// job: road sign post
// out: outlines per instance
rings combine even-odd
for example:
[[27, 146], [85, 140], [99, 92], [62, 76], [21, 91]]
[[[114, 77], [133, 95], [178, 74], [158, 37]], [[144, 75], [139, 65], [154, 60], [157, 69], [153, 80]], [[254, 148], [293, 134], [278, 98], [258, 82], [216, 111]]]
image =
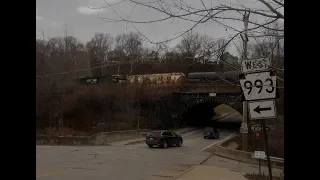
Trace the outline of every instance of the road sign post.
[[272, 172], [270, 158], [269, 152], [268, 141], [266, 127], [265, 122], [267, 121], [265, 120], [266, 119], [262, 120], [262, 125], [264, 133], [265, 146], [267, 158], [268, 164], [269, 174], [270, 180], [272, 180]]
[[[277, 85], [276, 77], [269, 69], [270, 64], [270, 60], [266, 58], [260, 58], [262, 59], [248, 60], [243, 60], [241, 69], [244, 74], [244, 78], [241, 78], [240, 81], [241, 87], [246, 101], [249, 114], [250, 120], [257, 120], [262, 119], [262, 125], [261, 129], [254, 129], [257, 127], [249, 128], [253, 131], [259, 132], [259, 131], [263, 130], [264, 134], [265, 146], [268, 163], [269, 174], [270, 180], [272, 180], [272, 173], [269, 154], [267, 134], [268, 129], [265, 125], [265, 119], [274, 118], [276, 117], [276, 110], [275, 103], [274, 99], [276, 98], [276, 83]], [[247, 114], [247, 110], [244, 109], [243, 113], [244, 119], [244, 123], [251, 124], [246, 121]], [[259, 171], [261, 174], [260, 165], [260, 159], [259, 162]], [[245, 134], [243, 134], [244, 141], [246, 141]]]
[[253, 158], [258, 159], [259, 163], [259, 173], [261, 176], [261, 159], [264, 159], [266, 156], [264, 151], [255, 151], [253, 155]]
[[[243, 124], [245, 124], [248, 129], [248, 104], [248, 103], [249, 102], [245, 101], [243, 103]], [[247, 133], [243, 133], [246, 131], [242, 132], [240, 133], [242, 133], [243, 145], [243, 150], [246, 151], [247, 151], [248, 142], [248, 138], [249, 136], [247, 131]], [[245, 125], [240, 125], [243, 126]]]

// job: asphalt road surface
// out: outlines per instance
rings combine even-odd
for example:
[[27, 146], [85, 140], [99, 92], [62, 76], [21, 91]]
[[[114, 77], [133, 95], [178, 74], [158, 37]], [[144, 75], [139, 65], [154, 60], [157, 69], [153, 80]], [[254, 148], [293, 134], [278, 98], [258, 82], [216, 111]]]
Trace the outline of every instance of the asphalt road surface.
[[150, 148], [144, 143], [114, 146], [37, 146], [36, 159], [36, 175], [37, 179], [56, 180], [140, 180], [164, 180], [171, 179], [175, 176], [180, 174], [193, 165], [199, 164], [207, 159], [211, 153], [201, 151], [232, 134], [231, 131], [220, 130], [220, 140], [208, 139], [203, 139], [203, 129], [199, 129], [183, 135], [184, 141], [182, 147], [170, 147], [166, 149], [156, 148]]

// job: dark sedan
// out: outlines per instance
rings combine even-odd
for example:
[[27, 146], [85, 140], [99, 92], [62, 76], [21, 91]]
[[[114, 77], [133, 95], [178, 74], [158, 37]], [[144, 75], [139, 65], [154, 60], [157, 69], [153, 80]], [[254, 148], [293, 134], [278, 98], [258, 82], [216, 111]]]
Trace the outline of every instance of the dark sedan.
[[161, 131], [152, 131], [147, 134], [145, 143], [151, 148], [154, 146], [159, 146], [163, 148], [168, 148], [166, 147], [171, 146], [175, 145], [179, 147], [181, 147], [183, 142], [183, 138], [179, 135], [174, 132], [165, 130]]

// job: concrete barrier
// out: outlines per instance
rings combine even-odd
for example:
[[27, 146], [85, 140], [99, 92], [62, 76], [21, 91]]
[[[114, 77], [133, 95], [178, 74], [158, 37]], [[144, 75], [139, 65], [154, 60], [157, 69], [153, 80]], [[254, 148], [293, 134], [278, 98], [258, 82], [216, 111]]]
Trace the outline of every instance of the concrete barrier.
[[[228, 141], [234, 141], [232, 140], [238, 136], [235, 133], [234, 135], [222, 141], [211, 147], [211, 153], [213, 150], [213, 153], [219, 156], [225, 157], [231, 159], [247, 163], [259, 165], [259, 160], [252, 158], [252, 156], [253, 152], [247, 152], [234, 149], [232, 149], [222, 146], [228, 144]], [[278, 159], [280, 158], [273, 158], [275, 157], [271, 158], [270, 157], [272, 167], [283, 168], [284, 163], [285, 162]], [[266, 159], [262, 159], [261, 161], [261, 165], [263, 165], [267, 166], [267, 161]]]
[[143, 129], [145, 130], [133, 130], [123, 131], [105, 132], [99, 133], [89, 137], [89, 144], [94, 145], [106, 145], [111, 142], [125, 140], [137, 138], [142, 137], [144, 137], [145, 132], [149, 131], [151, 130], [147, 130]]
[[107, 132], [103, 132], [90, 136], [37, 136], [36, 139], [36, 144], [39, 145], [107, 145], [111, 142], [124, 140], [137, 138], [142, 137], [144, 137], [145, 132], [151, 131], [148, 129], [142, 129], [140, 130], [135, 130], [119, 131]]
[[37, 136], [36, 139], [36, 145], [88, 145], [88, 137], [86, 136]]

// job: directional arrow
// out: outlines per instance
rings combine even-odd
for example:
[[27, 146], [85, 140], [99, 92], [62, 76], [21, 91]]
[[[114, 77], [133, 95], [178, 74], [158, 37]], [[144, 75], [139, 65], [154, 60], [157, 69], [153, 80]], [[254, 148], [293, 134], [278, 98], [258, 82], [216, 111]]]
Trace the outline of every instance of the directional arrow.
[[271, 107], [265, 108], [260, 108], [260, 106], [258, 106], [253, 110], [256, 112], [260, 114], [261, 111], [270, 111], [271, 109]]
[[250, 118], [251, 119], [265, 119], [274, 118], [276, 117], [276, 113], [275, 100], [261, 100], [259, 101], [249, 101], [248, 106], [249, 106]]

